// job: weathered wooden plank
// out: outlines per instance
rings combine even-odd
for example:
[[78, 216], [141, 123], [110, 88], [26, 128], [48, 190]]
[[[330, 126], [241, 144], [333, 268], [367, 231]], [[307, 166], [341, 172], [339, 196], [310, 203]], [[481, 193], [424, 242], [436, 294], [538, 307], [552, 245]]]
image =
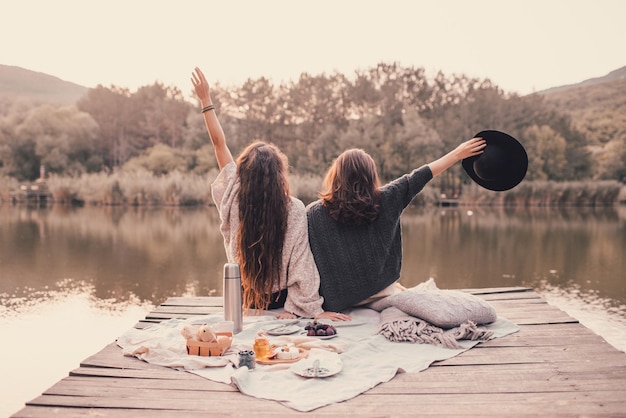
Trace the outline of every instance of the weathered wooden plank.
[[[503, 394], [477, 393], [470, 396], [460, 396], [456, 394], [412, 394], [408, 395], [388, 394], [380, 395], [367, 393], [347, 402], [337, 403], [316, 410], [314, 415], [325, 416], [353, 416], [356, 412], [360, 417], [375, 416], [408, 416], [417, 414], [450, 416], [457, 415], [471, 416], [473, 411], [477, 416], [514, 414], [531, 415], [557, 415], [578, 416], [592, 414], [623, 414], [626, 409], [623, 389], [613, 391], [583, 392], [507, 393]], [[123, 397], [67, 396], [52, 396], [42, 395], [26, 405], [55, 406], [73, 406], [85, 408], [129, 408], [129, 414], [140, 409], [184, 411], [215, 414], [219, 407], [218, 416], [244, 415], [255, 414], [262, 411], [265, 416], [297, 416], [298, 413], [276, 402], [252, 398], [236, 392], [213, 393], [209, 392], [202, 396], [186, 396], [187, 392], [181, 392], [171, 396], [158, 396], [140, 391]]]
[[516, 292], [514, 293], [502, 293], [484, 294], [476, 295], [490, 302], [495, 301], [500, 301], [523, 300], [527, 301], [530, 300], [539, 300], [543, 299], [539, 294], [533, 291], [528, 291], [520, 293]]
[[521, 312], [537, 311], [548, 312], [554, 311], [556, 308], [550, 305], [546, 302], [542, 300], [535, 300], [513, 301], [499, 301], [489, 302], [497, 311], [498, 315], [502, 315], [505, 311], [508, 316], [512, 313]]
[[513, 314], [504, 316], [512, 322], [518, 325], [538, 325], [553, 324], [576, 323], [579, 321], [566, 314], [555, 312], [554, 314], [549, 316], [543, 315], [534, 315], [530, 313], [517, 315]]
[[185, 313], [167, 313], [151, 312], [146, 315], [146, 320], [157, 320], [161, 321], [171, 319], [181, 319], [181, 320], [202, 316], [207, 314]]
[[550, 367], [545, 367], [541, 369], [535, 367], [530, 370], [518, 370], [512, 372], [501, 367], [486, 367], [490, 372], [472, 372], [458, 367], [455, 372], [437, 373], [448, 368], [440, 367], [429, 373], [421, 373], [399, 374], [388, 383], [375, 387], [369, 393], [410, 394], [449, 394], [458, 393], [458, 395], [480, 393], [530, 393], [553, 392], [583, 392], [616, 391], [616, 383], [623, 382], [625, 377], [624, 369], [617, 373], [611, 372], [607, 375], [600, 373], [581, 375], [560, 372]]
[[[237, 391], [236, 387], [222, 383], [216, 382], [196, 376], [199, 379], [158, 379], [130, 378], [111, 378], [103, 379], [99, 377], [83, 377], [72, 376], [63, 379], [46, 390], [43, 394], [50, 395], [85, 396], [117, 396], [118, 392], [120, 396], [124, 396], [123, 392], [127, 392], [130, 390], [179, 390], [194, 392], [216, 391], [221, 392], [225, 391], [230, 392]], [[176, 374], [189, 375], [189, 373], [179, 372]]]
[[624, 353], [604, 347], [606, 352], [596, 350], [593, 345], [587, 346], [574, 346], [560, 347], [556, 346], [530, 347], [500, 347], [488, 349], [475, 348], [455, 357], [441, 361], [439, 364], [444, 365], [481, 364], [505, 364], [510, 363], [515, 364], [526, 363], [552, 363], [578, 361], [609, 361], [613, 360], [624, 361]]
[[[190, 411], [184, 411], [161, 410], [149, 409], [136, 409], [132, 410], [126, 409], [98, 408], [100, 409], [90, 408], [64, 407], [27, 406], [12, 416], [18, 418], [48, 418], [52, 417], [69, 418], [92, 418], [96, 417], [109, 418], [127, 418], [131, 416], [135, 418], [190, 418]], [[236, 415], [220, 415], [223, 416], [238, 416]]]
[[154, 368], [147, 369], [104, 367], [81, 367], [70, 371], [69, 376], [74, 377], [115, 378], [138, 379], [180, 380], [187, 381], [192, 381], [203, 378], [193, 374], [177, 371], [164, 367], [154, 366]]
[[219, 307], [223, 307], [223, 297], [205, 296], [199, 296], [197, 297], [170, 297], [164, 302], [159, 306], [180, 306]]
[[549, 305], [544, 299], [525, 299], [521, 300], [486, 301], [496, 309], [498, 316], [506, 316], [516, 312], [531, 312], [535, 310], [552, 311], [559, 311], [556, 307]]
[[[457, 381], [467, 376], [475, 376], [482, 379], [486, 379], [496, 376], [510, 376], [516, 380], [520, 376], [528, 376], [530, 380], [534, 379], [539, 380], [557, 378], [561, 376], [569, 378], [576, 377], [587, 379], [602, 377], [609, 379], [626, 379], [626, 366], [624, 362], [594, 365], [593, 369], [587, 364], [577, 362], [562, 362], [558, 364], [534, 363], [514, 364], [471, 365], [455, 366], [446, 366], [435, 363], [425, 371], [418, 373], [401, 373], [396, 376], [401, 380], [419, 381], [423, 380], [436, 381]], [[385, 386], [395, 384], [395, 379], [384, 384]]]
[[569, 338], [571, 336], [583, 336], [587, 335], [592, 336], [598, 335], [578, 322], [576, 323], [546, 324], [541, 325], [541, 324], [525, 326], [521, 326], [519, 331], [506, 337], [506, 339], [519, 336], [550, 336], [560, 337], [562, 341]]
[[[561, 346], [563, 343], [563, 338], [557, 335], [534, 335], [523, 334], [519, 335], [512, 335], [505, 339], [497, 339], [482, 343], [489, 347], [499, 347], [510, 346], [524, 347], [557, 346]], [[581, 344], [599, 344], [604, 343], [608, 344], [603, 338], [594, 334], [590, 336], [584, 335], [578, 335], [572, 336], [568, 339], [570, 343]]]
[[162, 391], [138, 390], [136, 391], [129, 391], [123, 396], [110, 397], [102, 396], [75, 396], [53, 395], [42, 395], [27, 403], [27, 405], [52, 406], [59, 406], [63, 407], [74, 406], [84, 408], [126, 408], [130, 410], [145, 409], [180, 410], [216, 413], [219, 404], [219, 415], [245, 411], [252, 412], [261, 403], [263, 409], [277, 413], [294, 412], [287, 408], [275, 402], [249, 397], [238, 392], [204, 392], [201, 397], [196, 392], [182, 391], [170, 392], [166, 394]]
[[[515, 373], [504, 373], [494, 370], [489, 375], [464, 373], [459, 368], [456, 378], [451, 374], [440, 376], [432, 373], [422, 376], [417, 373], [400, 374], [388, 384], [379, 385], [369, 392], [377, 394], [437, 394], [512, 393], [566, 392], [573, 391], [615, 391], [614, 382], [599, 375], [587, 377], [578, 381], [571, 379], [568, 375], [559, 374], [547, 367], [543, 370], [523, 371]], [[237, 392], [234, 386], [203, 379], [196, 381], [145, 379], [107, 379], [70, 377], [63, 379], [45, 391], [43, 395], [123, 397], [130, 391], [136, 394], [142, 393], [150, 397], [150, 390], [163, 396], [175, 396], [179, 391], [190, 392], [188, 396], [203, 396], [205, 392]]]
[[456, 289], [458, 290], [478, 295], [497, 294], [515, 293], [520, 294], [527, 292], [534, 292], [533, 288], [516, 286], [517, 287], [507, 287], [485, 288], [466, 288]]
[[162, 305], [149, 312], [148, 316], [152, 316], [154, 314], [176, 314], [199, 315], [206, 315], [215, 313], [223, 311], [222, 307], [200, 306], [171, 306], [173, 305], [165, 306]]

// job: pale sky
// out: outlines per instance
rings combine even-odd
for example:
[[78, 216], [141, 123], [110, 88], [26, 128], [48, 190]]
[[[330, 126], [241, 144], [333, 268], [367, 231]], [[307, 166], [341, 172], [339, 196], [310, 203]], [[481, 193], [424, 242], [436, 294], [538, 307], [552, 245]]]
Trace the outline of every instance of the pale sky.
[[296, 81], [303, 71], [313, 75], [340, 72], [348, 76], [382, 62], [424, 68], [430, 77], [441, 71], [446, 75], [459, 74], [490, 79], [506, 91], [523, 94], [604, 75], [626, 64], [626, 0], [349, 0], [114, 0], [100, 1], [78, 0], [0, 0], [0, 64], [17, 66], [51, 75], [88, 87], [116, 85], [134, 90], [157, 82], [178, 86], [187, 96], [191, 91], [190, 74], [195, 66], [200, 66], [210, 81], [226, 85], [243, 83], [248, 78], [266, 77], [277, 83]]

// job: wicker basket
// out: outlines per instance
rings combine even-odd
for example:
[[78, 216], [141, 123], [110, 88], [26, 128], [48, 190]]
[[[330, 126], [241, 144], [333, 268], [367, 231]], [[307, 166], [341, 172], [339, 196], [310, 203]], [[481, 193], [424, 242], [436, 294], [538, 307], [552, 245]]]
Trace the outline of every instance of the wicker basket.
[[231, 346], [233, 334], [230, 332], [216, 332], [216, 336], [218, 337], [218, 342], [204, 342], [192, 339], [188, 339], [186, 345], [188, 355], [205, 356], [220, 356]]

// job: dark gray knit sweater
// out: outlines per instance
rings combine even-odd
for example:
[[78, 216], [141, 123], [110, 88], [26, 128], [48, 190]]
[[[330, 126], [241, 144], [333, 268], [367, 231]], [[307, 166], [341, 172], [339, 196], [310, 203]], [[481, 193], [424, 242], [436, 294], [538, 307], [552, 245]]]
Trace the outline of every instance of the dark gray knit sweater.
[[390, 285], [399, 279], [402, 261], [402, 243], [400, 217], [403, 211], [413, 199], [434, 176], [427, 164], [387, 184], [381, 188], [380, 212], [378, 217], [373, 223], [362, 225], [350, 225], [338, 222], [331, 218], [327, 210], [319, 200], [310, 204], [307, 208], [309, 239], [314, 258], [320, 274], [320, 292], [324, 299], [324, 310], [329, 311], [339, 311], [359, 303]]

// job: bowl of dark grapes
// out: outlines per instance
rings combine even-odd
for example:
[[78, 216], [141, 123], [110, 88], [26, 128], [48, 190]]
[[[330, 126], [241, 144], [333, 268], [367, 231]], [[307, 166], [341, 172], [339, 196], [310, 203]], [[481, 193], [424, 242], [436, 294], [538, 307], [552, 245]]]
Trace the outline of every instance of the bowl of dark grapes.
[[337, 336], [337, 329], [333, 325], [325, 323], [318, 322], [315, 320], [307, 323], [304, 328], [306, 335], [310, 337], [325, 338], [332, 338]]

